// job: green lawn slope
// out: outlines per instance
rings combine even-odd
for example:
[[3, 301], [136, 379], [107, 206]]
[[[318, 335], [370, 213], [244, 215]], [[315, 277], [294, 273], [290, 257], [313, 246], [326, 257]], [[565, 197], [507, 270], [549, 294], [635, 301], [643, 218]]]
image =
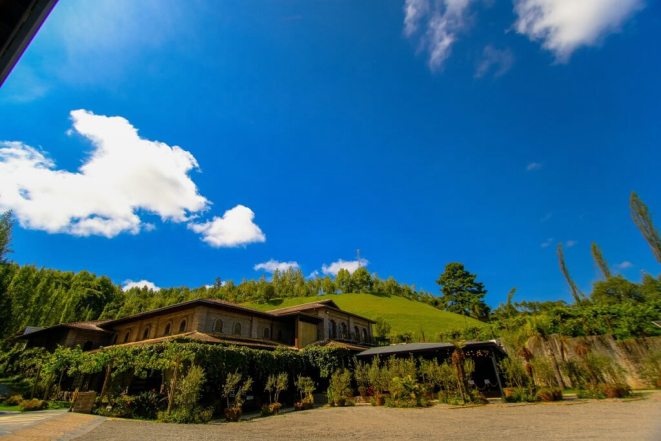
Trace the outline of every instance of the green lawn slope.
[[246, 303], [245, 306], [265, 311], [308, 303], [327, 299], [331, 299], [343, 310], [375, 320], [379, 316], [386, 320], [392, 327], [392, 333], [410, 332], [419, 339], [422, 330], [424, 332], [426, 341], [438, 341], [438, 333], [468, 326], [484, 326], [482, 322], [468, 317], [440, 310], [421, 302], [397, 296], [391, 296], [367, 294], [334, 294], [321, 296], [280, 299], [274, 299], [267, 303]]

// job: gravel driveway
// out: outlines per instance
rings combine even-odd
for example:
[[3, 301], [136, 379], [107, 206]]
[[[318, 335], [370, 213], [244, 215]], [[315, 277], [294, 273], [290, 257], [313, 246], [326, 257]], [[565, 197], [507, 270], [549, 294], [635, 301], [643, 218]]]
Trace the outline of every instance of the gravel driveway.
[[317, 439], [321, 438], [344, 439], [449, 439], [455, 440], [496, 439], [520, 440], [537, 439], [551, 440], [584, 439], [615, 440], [661, 440], [661, 392], [648, 393], [645, 400], [623, 402], [619, 401], [524, 405], [490, 405], [483, 407], [454, 409], [439, 405], [425, 409], [393, 409], [364, 406], [345, 408], [324, 408], [231, 424], [217, 424], [188, 426], [126, 420], [108, 420], [79, 440], [136, 440], [140, 441], [234, 439]]

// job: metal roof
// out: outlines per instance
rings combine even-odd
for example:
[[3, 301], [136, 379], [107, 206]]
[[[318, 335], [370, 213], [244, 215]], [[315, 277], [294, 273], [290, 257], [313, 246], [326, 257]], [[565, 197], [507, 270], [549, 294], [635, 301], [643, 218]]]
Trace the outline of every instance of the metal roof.
[[[374, 347], [357, 354], [358, 357], [365, 357], [381, 355], [391, 355], [411, 353], [434, 352], [444, 350], [454, 349], [454, 345], [450, 343], [410, 343], [408, 344], [400, 344], [385, 346]], [[496, 349], [500, 352], [503, 352], [501, 348], [493, 339], [492, 341], [472, 342], [466, 342], [464, 348], [467, 349], [476, 349], [480, 347]]]

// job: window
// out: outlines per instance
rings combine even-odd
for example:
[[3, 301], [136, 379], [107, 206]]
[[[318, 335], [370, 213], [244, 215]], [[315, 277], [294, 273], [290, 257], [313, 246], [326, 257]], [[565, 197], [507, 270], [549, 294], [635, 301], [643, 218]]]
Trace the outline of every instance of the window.
[[115, 334], [112, 339], [111, 345], [112, 345], [116, 344], [118, 339], [118, 335], [116, 334]]
[[277, 335], [277, 339], [278, 341], [282, 341], [283, 339], [283, 333], [281, 329], [279, 329]]
[[164, 330], [164, 335], [166, 336], [171, 334], [171, 323], [167, 323]]
[[336, 323], [334, 320], [330, 320], [329, 323], [329, 337], [332, 338], [336, 338], [337, 329], [336, 327]]
[[355, 326], [354, 329], [354, 335], [352, 336], [354, 340], [359, 341], [360, 341], [360, 332], [358, 326]]
[[93, 347], [93, 342], [91, 341], [86, 341], [83, 346], [82, 350], [84, 351], [88, 351], [92, 349]]
[[264, 328], [263, 333], [263, 338], [268, 339], [270, 338], [270, 329], [268, 328]]
[[362, 333], [362, 340], [363, 342], [367, 342], [368, 340], [368, 336], [367, 329], [365, 328], [363, 328]]
[[222, 333], [223, 331], [223, 322], [221, 319], [217, 319], [214, 324], [213, 331], [214, 332]]
[[183, 333], [187, 331], [186, 330], [187, 323], [185, 319], [181, 321], [179, 328], [179, 333]]
[[129, 342], [130, 338], [130, 331], [127, 331], [125, 334], [123, 341], [123, 343], [125, 343]]
[[149, 338], [150, 332], [150, 328], [149, 326], [143, 331], [142, 340], [145, 340]]
[[233, 334], [238, 335], [242, 334], [241, 333], [241, 324], [237, 322], [237, 323], [234, 324], [233, 330]]
[[346, 323], [342, 322], [341, 321], [340, 328], [340, 337], [343, 338], [347, 338], [347, 327]]

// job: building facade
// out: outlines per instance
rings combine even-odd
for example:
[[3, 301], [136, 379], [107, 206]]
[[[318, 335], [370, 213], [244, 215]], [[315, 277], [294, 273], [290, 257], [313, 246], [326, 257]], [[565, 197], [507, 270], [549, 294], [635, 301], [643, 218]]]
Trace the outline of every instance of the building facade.
[[342, 344], [359, 351], [373, 345], [372, 320], [342, 310], [331, 299], [266, 312], [216, 299], [197, 299], [113, 320], [69, 323], [27, 332], [18, 338], [26, 341], [28, 347], [40, 346], [53, 351], [57, 346], [72, 347], [79, 346], [86, 351], [114, 345], [132, 345], [162, 342], [160, 341], [190, 339], [210, 343], [246, 346], [258, 349], [274, 349], [280, 346], [301, 349], [311, 344]]

